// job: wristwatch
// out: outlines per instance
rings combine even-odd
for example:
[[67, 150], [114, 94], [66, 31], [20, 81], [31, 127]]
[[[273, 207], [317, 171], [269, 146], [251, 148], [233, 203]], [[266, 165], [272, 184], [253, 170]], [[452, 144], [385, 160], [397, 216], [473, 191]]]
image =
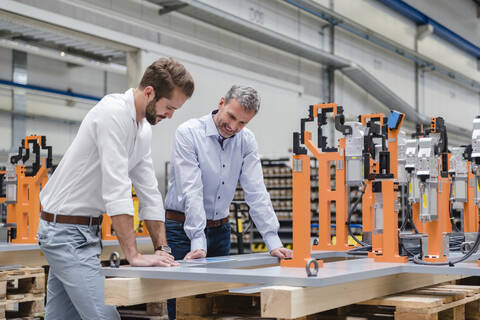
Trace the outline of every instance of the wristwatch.
[[155, 248], [155, 251], [159, 250], [171, 254], [172, 250], [171, 249], [168, 245], [162, 245], [160, 246]]

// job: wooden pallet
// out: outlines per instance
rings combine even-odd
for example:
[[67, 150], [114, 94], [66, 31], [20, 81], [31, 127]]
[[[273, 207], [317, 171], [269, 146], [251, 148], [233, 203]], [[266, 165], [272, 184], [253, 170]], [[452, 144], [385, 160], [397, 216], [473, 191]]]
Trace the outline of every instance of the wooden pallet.
[[[303, 320], [324, 319], [389, 319], [404, 320], [471, 319], [480, 320], [480, 286], [442, 284], [370, 300], [353, 305], [329, 311], [298, 318]], [[260, 318], [260, 294], [231, 294], [226, 291], [177, 299], [177, 320], [225, 320], [248, 319], [283, 319], [281, 318]]]
[[328, 313], [324, 313], [320, 319], [378, 319], [380, 316], [397, 320], [426, 320], [449, 319], [455, 320], [462, 319], [473, 319], [480, 320], [480, 286], [450, 285], [438, 285], [414, 290], [402, 293], [369, 300], [358, 304], [341, 308], [337, 310], [336, 314]]
[[[177, 299], [177, 320], [283, 320], [283, 318], [261, 317], [261, 310], [260, 293], [246, 294], [240, 294], [230, 293], [226, 291], [207, 294], [205, 294]], [[316, 319], [315, 315], [311, 315], [298, 318], [295, 320], [312, 320]]]
[[122, 318], [126, 320], [135, 319], [161, 320], [168, 320], [166, 301], [162, 302], [156, 303], [148, 303], [131, 306], [123, 307], [119, 307], [118, 310]]
[[25, 317], [28, 319], [36, 319], [33, 317], [39, 317], [43, 316], [44, 309], [45, 289], [45, 274], [43, 268], [19, 268], [14, 270], [0, 271], [0, 319], [21, 319]]

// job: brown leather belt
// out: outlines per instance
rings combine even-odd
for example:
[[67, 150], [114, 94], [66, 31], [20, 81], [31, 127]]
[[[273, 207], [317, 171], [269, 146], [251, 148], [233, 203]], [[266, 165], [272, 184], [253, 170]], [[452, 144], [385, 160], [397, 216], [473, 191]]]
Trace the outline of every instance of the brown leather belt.
[[[102, 216], [98, 217], [79, 216], [75, 216], [61, 215], [57, 214], [55, 219], [56, 223], [72, 224], [85, 225], [100, 225], [102, 222]], [[46, 221], [49, 222], [53, 222], [56, 215], [43, 211], [41, 213], [41, 218]]]
[[[167, 219], [183, 223], [185, 222], [185, 217], [184, 213], [178, 211], [170, 210], [166, 210], [166, 219]], [[206, 224], [206, 228], [218, 227], [223, 225], [229, 221], [229, 217], [225, 217], [225, 218], [217, 220], [207, 220]]]

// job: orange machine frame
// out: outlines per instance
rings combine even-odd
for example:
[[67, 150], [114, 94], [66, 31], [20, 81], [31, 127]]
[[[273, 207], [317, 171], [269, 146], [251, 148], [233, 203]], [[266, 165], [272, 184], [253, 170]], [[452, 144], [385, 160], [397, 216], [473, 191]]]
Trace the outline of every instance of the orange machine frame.
[[[348, 244], [348, 231], [346, 223], [348, 214], [347, 201], [346, 177], [345, 168], [345, 138], [339, 138], [338, 152], [323, 152], [317, 148], [313, 142], [311, 132], [304, 131], [305, 144], [318, 161], [318, 209], [319, 221], [318, 244], [313, 246], [313, 250], [344, 251], [350, 250], [354, 247]], [[317, 104], [313, 106], [313, 118], [318, 117], [318, 111], [322, 109], [332, 109], [334, 118], [338, 113], [337, 103], [329, 103], [327, 104]], [[335, 244], [332, 243], [331, 226], [331, 202], [335, 202], [335, 209], [336, 239]], [[335, 190], [331, 189], [330, 163], [336, 162], [335, 171]]]
[[[48, 181], [48, 171], [45, 158], [43, 158], [41, 166], [35, 176], [26, 176], [26, 167], [23, 165], [16, 165], [17, 185], [17, 203], [7, 205], [7, 223], [14, 223], [17, 227], [16, 238], [10, 242], [17, 244], [37, 243], [37, 234], [39, 222], [39, 214], [41, 210], [39, 195], [42, 188]], [[29, 145], [30, 141], [36, 141], [41, 145], [42, 136], [37, 136], [27, 136], [24, 140], [24, 149], [29, 149]]]

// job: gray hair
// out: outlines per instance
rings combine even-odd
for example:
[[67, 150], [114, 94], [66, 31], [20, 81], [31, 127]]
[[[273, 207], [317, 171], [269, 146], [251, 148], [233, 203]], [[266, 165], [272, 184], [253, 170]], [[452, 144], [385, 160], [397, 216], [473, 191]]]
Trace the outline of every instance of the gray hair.
[[231, 99], [235, 99], [246, 111], [254, 111], [256, 114], [259, 110], [260, 106], [260, 98], [257, 92], [254, 88], [246, 86], [234, 85], [230, 89], [225, 96], [225, 104], [227, 104]]

